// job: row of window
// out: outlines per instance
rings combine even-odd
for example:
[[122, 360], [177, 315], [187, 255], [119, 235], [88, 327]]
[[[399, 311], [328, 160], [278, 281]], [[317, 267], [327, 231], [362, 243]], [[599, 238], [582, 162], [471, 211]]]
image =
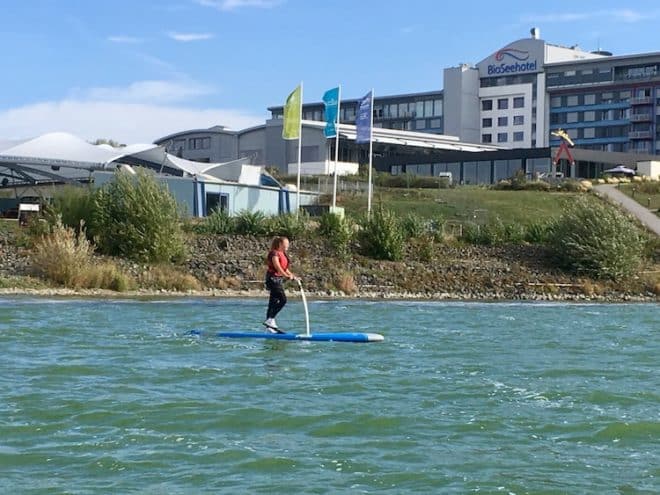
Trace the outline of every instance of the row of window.
[[[628, 138], [628, 134], [630, 129], [627, 125], [621, 126], [593, 127], [580, 128], [578, 129], [564, 129], [572, 139], [606, 138], [619, 138], [624, 137]], [[555, 137], [551, 136], [551, 139], [556, 139]]]
[[[497, 109], [500, 110], [509, 109], [509, 104], [510, 98], [497, 98]], [[492, 99], [483, 99], [481, 103], [482, 103], [482, 111], [488, 111], [493, 110], [494, 100]], [[513, 108], [524, 108], [524, 97], [513, 97]]]
[[566, 124], [582, 122], [586, 122], [616, 120], [629, 120], [631, 113], [629, 108], [624, 109], [616, 109], [593, 111], [576, 112], [556, 113], [550, 113], [550, 124]]
[[[512, 132], [512, 142], [519, 142], [524, 141], [524, 132], [520, 131]], [[509, 142], [509, 133], [505, 132], [497, 133], [497, 143], [504, 143]], [[482, 136], [482, 143], [493, 143], [493, 134], [488, 133], [484, 133]]]
[[630, 90], [623, 90], [621, 91], [610, 91], [599, 93], [592, 93], [571, 95], [555, 96], [551, 97], [550, 102], [550, 108], [557, 108], [584, 105], [605, 104], [628, 102], [632, 95]]
[[505, 86], [517, 84], [528, 84], [536, 82], [537, 74], [519, 74], [517, 75], [495, 77], [480, 78], [480, 87], [488, 87]]
[[[425, 100], [386, 104], [375, 104], [373, 109], [374, 119], [413, 118], [417, 119], [435, 117], [441, 117], [443, 114], [443, 99], [425, 99]], [[344, 122], [351, 122], [355, 120], [357, 104], [353, 102], [340, 107], [340, 120]], [[325, 113], [322, 108], [310, 109], [303, 109], [302, 115], [304, 120], [325, 121]], [[279, 112], [273, 114], [273, 118], [282, 118], [282, 114]]]
[[211, 145], [211, 141], [210, 137], [205, 137], [201, 138], [177, 139], [170, 143], [167, 147], [169, 152], [176, 153], [185, 149], [191, 150], [210, 149]]
[[[508, 116], [501, 116], [497, 118], [497, 125], [500, 127], [504, 127], [508, 126]], [[520, 125], [524, 125], [524, 115], [517, 115], [512, 118], [514, 126]], [[482, 118], [482, 128], [489, 128], [493, 126], [493, 118]]]

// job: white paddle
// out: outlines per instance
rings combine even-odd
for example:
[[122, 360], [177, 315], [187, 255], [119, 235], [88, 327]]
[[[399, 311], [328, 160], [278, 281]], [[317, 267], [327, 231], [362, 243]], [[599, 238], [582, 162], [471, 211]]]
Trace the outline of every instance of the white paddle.
[[302, 283], [300, 279], [296, 279], [297, 282], [299, 286], [303, 303], [304, 307], [305, 314], [306, 332], [306, 336], [310, 336], [310, 329], [309, 316], [307, 303], [305, 294], [303, 288]]

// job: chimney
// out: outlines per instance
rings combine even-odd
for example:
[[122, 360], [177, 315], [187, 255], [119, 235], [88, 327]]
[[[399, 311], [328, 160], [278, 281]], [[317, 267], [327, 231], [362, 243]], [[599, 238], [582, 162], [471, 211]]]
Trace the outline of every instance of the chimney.
[[540, 32], [539, 28], [535, 27], [534, 27], [530, 29], [530, 33], [533, 39], [540, 39]]

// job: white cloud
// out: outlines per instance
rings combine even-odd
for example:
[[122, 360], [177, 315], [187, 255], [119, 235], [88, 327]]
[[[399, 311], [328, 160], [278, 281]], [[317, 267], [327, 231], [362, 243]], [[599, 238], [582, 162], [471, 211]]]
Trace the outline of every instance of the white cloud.
[[194, 98], [211, 94], [216, 91], [213, 87], [187, 80], [178, 81], [156, 80], [148, 80], [144, 81], [138, 81], [124, 87], [100, 87], [83, 90], [77, 88], [71, 91], [70, 97], [74, 99], [129, 103], [153, 103], [157, 104], [187, 101]]
[[148, 142], [172, 133], [192, 128], [206, 128], [216, 125], [223, 125], [235, 129], [239, 129], [264, 123], [265, 117], [238, 110], [214, 108], [204, 109], [176, 106], [105, 101], [65, 99], [61, 101], [50, 101], [31, 104], [11, 109], [0, 111], [0, 137], [8, 139], [22, 139], [34, 137], [48, 132], [61, 131], [72, 133], [84, 139], [109, 138], [125, 143]]
[[211, 33], [182, 33], [170, 32], [167, 36], [176, 41], [183, 42], [189, 42], [207, 40], [214, 38], [215, 35]]
[[47, 132], [62, 131], [69, 132], [88, 140], [99, 138], [109, 138], [126, 143], [149, 142], [171, 133], [193, 128], [205, 128], [218, 125], [239, 129], [263, 123], [266, 117], [236, 109], [214, 108], [199, 109], [191, 105], [190, 101], [214, 92], [216, 88], [186, 79], [172, 81], [162, 80], [137, 81], [124, 87], [101, 87], [85, 89], [74, 88], [67, 97], [60, 100], [40, 102], [0, 111], [0, 138], [13, 139], [31, 138]]
[[144, 39], [136, 37], [121, 35], [114, 35], [109, 37], [108, 35], [107, 40], [114, 43], [127, 44], [138, 44], [143, 43]]
[[660, 13], [657, 11], [644, 13], [630, 9], [612, 9], [610, 10], [597, 10], [585, 12], [570, 12], [543, 14], [531, 14], [522, 17], [521, 22], [544, 23], [551, 23], [574, 22], [599, 19], [606, 19], [617, 22], [634, 23], [646, 20], [657, 18]]
[[199, 5], [216, 8], [217, 10], [228, 11], [249, 7], [262, 8], [272, 8], [282, 3], [285, 0], [195, 0]]

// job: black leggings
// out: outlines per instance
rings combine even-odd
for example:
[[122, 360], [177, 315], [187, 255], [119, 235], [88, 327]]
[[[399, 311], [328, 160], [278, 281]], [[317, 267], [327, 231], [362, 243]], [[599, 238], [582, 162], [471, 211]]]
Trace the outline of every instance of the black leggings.
[[284, 289], [281, 277], [274, 277], [266, 276], [266, 287], [270, 292], [269, 301], [266, 318], [275, 318], [277, 315], [287, 303], [287, 298]]

